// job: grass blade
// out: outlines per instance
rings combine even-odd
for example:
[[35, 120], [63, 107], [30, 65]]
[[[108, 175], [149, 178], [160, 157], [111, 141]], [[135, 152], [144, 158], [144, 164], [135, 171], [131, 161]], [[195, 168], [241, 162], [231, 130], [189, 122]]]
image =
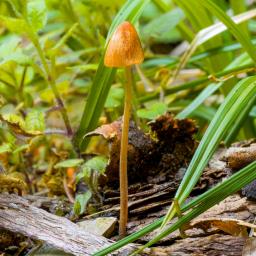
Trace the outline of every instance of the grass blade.
[[[230, 3], [234, 14], [238, 14], [246, 11], [247, 10], [246, 1], [240, 1], [234, 0], [230, 0]], [[240, 29], [244, 31], [244, 34], [245, 32], [248, 36], [249, 32], [248, 27], [248, 23], [246, 22], [244, 23], [240, 25], [239, 24]]]
[[[227, 133], [224, 140], [225, 144], [225, 145], [229, 145], [233, 140], [234, 142], [234, 138], [236, 138], [238, 133], [241, 129], [243, 123], [245, 124], [247, 123], [246, 120], [250, 111], [252, 108], [251, 106], [253, 105], [255, 100], [253, 99], [252, 98], [252, 102], [248, 104], [245, 108], [241, 110], [241, 114], [237, 120], [234, 123], [232, 127]], [[245, 125], [244, 128], [247, 129], [243, 132], [248, 136], [248, 135], [251, 136], [246, 139], [255, 137], [255, 131], [249, 131], [248, 133], [248, 129]], [[251, 119], [249, 117], [249, 119], [247, 121]], [[252, 125], [254, 125], [253, 122]], [[254, 126], [253, 127], [254, 129]]]
[[[179, 85], [174, 86], [169, 88], [167, 88], [165, 92], [166, 96], [183, 90], [194, 88], [199, 85], [201, 85], [205, 83], [210, 81], [208, 76], [203, 76], [203, 77], [196, 80]], [[215, 74], [215, 75], [217, 78], [238, 72], [243, 69], [243, 70], [248, 69], [255, 67], [255, 65], [253, 62], [252, 64], [248, 64], [241, 66], [235, 67], [231, 69], [222, 71]], [[142, 103], [155, 99], [157, 99], [159, 96], [159, 92], [155, 92], [153, 93], [149, 93], [145, 96], [139, 98], [139, 101]]]
[[233, 35], [241, 44], [247, 52], [250, 57], [256, 62], [256, 54], [255, 49], [247, 35], [241, 30], [239, 28], [225, 12], [214, 3], [210, 0], [201, 0], [200, 3], [211, 12], [221, 21], [224, 23]]
[[[195, 37], [189, 46], [189, 47], [182, 56], [178, 66], [173, 75], [169, 80], [167, 83], [167, 85], [171, 84], [176, 78], [181, 69], [185, 66], [189, 59], [200, 45], [201, 45], [212, 38], [226, 30], [228, 28], [222, 23], [220, 22], [213, 25], [203, 29], [199, 31], [199, 32]], [[233, 22], [238, 24], [252, 18], [256, 16], [256, 9], [254, 9], [247, 12], [238, 15], [229, 20]]]
[[[181, 112], [175, 118], [182, 119], [186, 118], [196, 109], [211, 95], [219, 89], [224, 85], [224, 82], [223, 82], [216, 83], [218, 84], [213, 83], [209, 85], [194, 99], [192, 103], [188, 106]], [[251, 63], [251, 61], [248, 55], [248, 54], [245, 53], [243, 54], [237, 58], [225, 68], [225, 70], [229, 70], [234, 68], [237, 67], [249, 64]]]

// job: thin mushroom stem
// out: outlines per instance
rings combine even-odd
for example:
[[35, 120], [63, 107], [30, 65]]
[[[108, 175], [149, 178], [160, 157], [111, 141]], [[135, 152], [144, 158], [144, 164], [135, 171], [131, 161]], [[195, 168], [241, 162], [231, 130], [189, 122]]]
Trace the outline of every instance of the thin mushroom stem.
[[120, 213], [119, 230], [119, 234], [120, 238], [125, 237], [126, 233], [126, 229], [128, 217], [128, 185], [127, 166], [128, 144], [129, 125], [131, 105], [132, 95], [132, 75], [131, 66], [127, 66], [125, 69], [126, 82], [125, 89], [125, 99], [123, 119], [120, 154], [120, 191]]
[[119, 234], [122, 239], [126, 234], [126, 228], [128, 217], [128, 189], [127, 166], [128, 144], [129, 123], [130, 115], [131, 104], [132, 94], [132, 87], [133, 85], [131, 65], [142, 63], [144, 59], [144, 54], [141, 45], [140, 40], [136, 31], [132, 24], [127, 21], [125, 21], [119, 25], [109, 40], [105, 54], [104, 61], [105, 66], [114, 68], [124, 67], [125, 69], [126, 82], [125, 91], [125, 99], [123, 120], [121, 141], [120, 158], [120, 164], [119, 168], [120, 173], [119, 177], [120, 183], [120, 211]]

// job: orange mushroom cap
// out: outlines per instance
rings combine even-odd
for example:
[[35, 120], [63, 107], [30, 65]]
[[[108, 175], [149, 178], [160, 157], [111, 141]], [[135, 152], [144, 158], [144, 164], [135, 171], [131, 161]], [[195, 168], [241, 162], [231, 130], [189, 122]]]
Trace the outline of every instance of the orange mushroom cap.
[[113, 34], [108, 44], [107, 49], [105, 55], [104, 62], [105, 66], [110, 67], [125, 67], [143, 62], [144, 58], [144, 55], [140, 40], [135, 28], [131, 23], [125, 21], [119, 25]]

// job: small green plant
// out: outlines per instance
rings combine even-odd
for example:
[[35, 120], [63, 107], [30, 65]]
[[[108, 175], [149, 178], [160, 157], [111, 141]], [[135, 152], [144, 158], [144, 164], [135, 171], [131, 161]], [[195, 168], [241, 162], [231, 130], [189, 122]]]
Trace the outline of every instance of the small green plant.
[[83, 181], [88, 187], [88, 191], [82, 194], [78, 194], [75, 199], [74, 208], [74, 212], [77, 216], [85, 212], [86, 207], [89, 200], [92, 196], [101, 203], [101, 198], [100, 194], [98, 190], [98, 180], [100, 175], [104, 175], [106, 166], [107, 164], [107, 160], [105, 157], [101, 156], [95, 156], [80, 166], [80, 170], [78, 174], [76, 176], [76, 181], [77, 183]]

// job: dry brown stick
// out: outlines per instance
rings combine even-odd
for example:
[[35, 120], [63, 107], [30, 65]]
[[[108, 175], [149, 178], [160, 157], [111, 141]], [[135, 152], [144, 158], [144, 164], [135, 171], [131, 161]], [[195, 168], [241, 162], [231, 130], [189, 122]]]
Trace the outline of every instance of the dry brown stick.
[[[111, 240], [90, 233], [85, 231], [72, 222], [65, 218], [56, 216], [36, 207], [30, 205], [26, 199], [14, 194], [0, 194], [0, 227], [13, 232], [17, 232], [34, 239], [42, 241], [57, 248], [69, 253], [80, 256], [89, 255], [111, 244]], [[128, 246], [125, 250], [130, 252], [135, 248], [129, 247]], [[119, 252], [119, 255], [123, 254]]]

